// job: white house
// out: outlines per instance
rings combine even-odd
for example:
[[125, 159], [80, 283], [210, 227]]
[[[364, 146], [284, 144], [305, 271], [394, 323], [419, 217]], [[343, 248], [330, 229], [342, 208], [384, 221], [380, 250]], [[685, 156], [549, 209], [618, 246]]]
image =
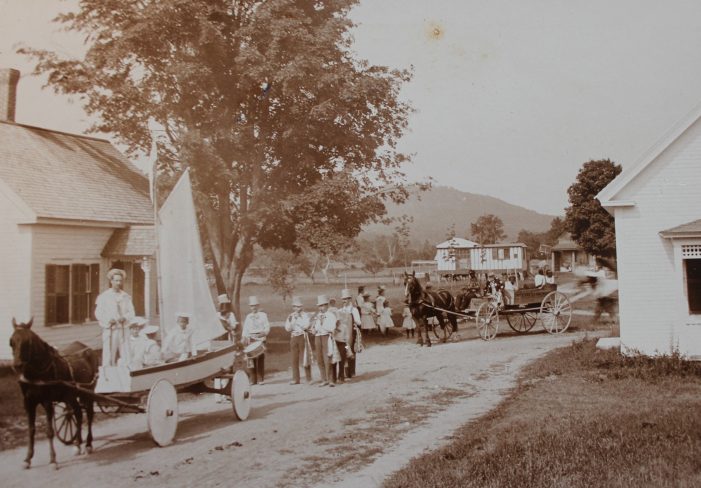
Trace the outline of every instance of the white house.
[[453, 274], [450, 272], [458, 272], [472, 270], [479, 272], [490, 272], [500, 273], [526, 270], [526, 244], [518, 243], [512, 243], [481, 245], [475, 242], [460, 238], [454, 238], [436, 245], [437, 250], [435, 259], [437, 263], [437, 269], [440, 274]]
[[619, 288], [620, 338], [622, 351], [637, 351], [649, 355], [663, 354], [677, 351], [691, 358], [701, 359], [701, 219], [701, 104], [656, 144], [633, 166], [624, 171], [596, 196], [600, 202], [615, 218]]
[[155, 267], [152, 263], [155, 249], [152, 208], [150, 203], [148, 179], [106, 140], [14, 123], [15, 92], [20, 73], [15, 70], [0, 70], [0, 268], [2, 272], [0, 283], [0, 359], [10, 359], [9, 341], [12, 317], [22, 322], [34, 317], [34, 330], [40, 334], [64, 324], [89, 324], [99, 334], [94, 318], [94, 305], [97, 294], [108, 286], [106, 273], [112, 266], [127, 270], [126, 291], [132, 295], [138, 314], [156, 316], [156, 288]]

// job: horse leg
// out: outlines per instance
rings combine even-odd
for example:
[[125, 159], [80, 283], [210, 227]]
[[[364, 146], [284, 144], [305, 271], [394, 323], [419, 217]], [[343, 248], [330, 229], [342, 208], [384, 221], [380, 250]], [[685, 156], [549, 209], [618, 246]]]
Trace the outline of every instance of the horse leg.
[[56, 459], [56, 455], [54, 445], [54, 427], [53, 423], [54, 413], [53, 404], [51, 400], [47, 400], [42, 403], [46, 414], [47, 432], [47, 436], [49, 444], [50, 452], [50, 464], [53, 464], [54, 469], [58, 470], [58, 465]]
[[29, 439], [27, 453], [24, 463], [24, 468], [29, 469], [31, 465], [31, 461], [33, 457], [34, 453], [35, 426], [36, 418], [36, 410], [37, 404], [35, 401], [27, 399], [28, 394], [25, 397], [25, 410], [27, 414], [28, 422], [28, 433]]
[[73, 397], [66, 403], [71, 405], [76, 421], [77, 429], [76, 438], [74, 442], [74, 454], [78, 455], [82, 454], [82, 411], [81, 406], [77, 398]]
[[422, 329], [425, 336], [425, 342], [427, 347], [431, 347], [431, 341], [429, 333], [429, 328], [428, 324], [427, 317], [424, 316], [422, 319], [423, 325]]
[[85, 402], [85, 407], [87, 419], [87, 428], [88, 430], [86, 440], [86, 453], [88, 454], [92, 453], [93, 449], [92, 444], [93, 439], [92, 430], [92, 426], [94, 415], [94, 401], [91, 399], [86, 399]]

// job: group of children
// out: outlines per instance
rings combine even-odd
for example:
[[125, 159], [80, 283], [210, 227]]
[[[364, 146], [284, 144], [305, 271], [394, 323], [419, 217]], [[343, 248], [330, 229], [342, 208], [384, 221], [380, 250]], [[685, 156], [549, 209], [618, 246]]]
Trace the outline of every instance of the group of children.
[[166, 335], [161, 346], [155, 338], [160, 328], [154, 325], [148, 325], [146, 319], [142, 317], [134, 317], [129, 324], [128, 355], [126, 359], [127, 366], [132, 370], [153, 366], [166, 362], [188, 359], [196, 350], [192, 340], [193, 332], [189, 326], [190, 314], [182, 312], [176, 314], [177, 326], [171, 329]]

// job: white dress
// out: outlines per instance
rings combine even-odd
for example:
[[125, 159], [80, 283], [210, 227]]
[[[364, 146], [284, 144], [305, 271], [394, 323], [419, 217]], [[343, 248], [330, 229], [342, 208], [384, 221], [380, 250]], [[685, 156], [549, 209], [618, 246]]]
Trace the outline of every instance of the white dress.
[[391, 318], [391, 309], [385, 306], [386, 297], [379, 295], [376, 300], [376, 310], [378, 317], [378, 324], [382, 333], [386, 333], [385, 332], [387, 328], [393, 327], [393, 322]]
[[402, 326], [404, 329], [411, 330], [416, 328], [416, 324], [411, 313], [411, 311], [409, 307], [404, 307], [402, 316], [403, 315], [404, 319], [403, 320]]

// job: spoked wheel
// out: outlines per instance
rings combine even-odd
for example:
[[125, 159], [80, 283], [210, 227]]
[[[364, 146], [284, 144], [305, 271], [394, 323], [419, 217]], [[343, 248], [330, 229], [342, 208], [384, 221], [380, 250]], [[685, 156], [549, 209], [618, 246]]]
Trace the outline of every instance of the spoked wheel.
[[488, 341], [493, 339], [497, 336], [499, 322], [498, 309], [492, 302], [484, 302], [479, 307], [476, 314], [476, 321], [479, 334], [482, 339]]
[[246, 420], [250, 414], [251, 404], [250, 382], [247, 374], [242, 370], [238, 370], [234, 375], [232, 381], [230, 382], [231, 392], [231, 397], [234, 414], [238, 420]]
[[54, 430], [57, 437], [63, 444], [70, 445], [74, 443], [78, 433], [77, 419], [71, 406], [63, 402], [54, 403], [54, 415], [53, 419], [54, 425]]
[[177, 429], [178, 419], [178, 415], [177, 392], [171, 383], [165, 379], [160, 379], [154, 385], [149, 392], [146, 409], [147, 415], [148, 428], [155, 443], [160, 446], [165, 446], [170, 444], [173, 440]]
[[525, 333], [531, 330], [535, 324], [537, 320], [538, 315], [534, 312], [526, 312], [522, 313], [507, 314], [506, 318], [509, 325], [515, 332], [521, 333]]
[[572, 315], [572, 307], [569, 300], [566, 295], [558, 291], [554, 291], [546, 295], [542, 302], [540, 310], [540, 316], [544, 329], [550, 333], [561, 333], [565, 331], [570, 324]]

